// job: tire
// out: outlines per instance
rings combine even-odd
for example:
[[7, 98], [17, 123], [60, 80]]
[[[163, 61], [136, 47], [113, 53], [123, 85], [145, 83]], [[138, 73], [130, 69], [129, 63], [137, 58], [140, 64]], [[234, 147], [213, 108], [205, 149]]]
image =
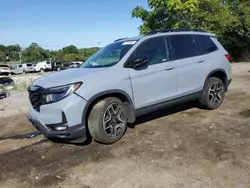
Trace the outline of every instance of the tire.
[[61, 71], [61, 68], [59, 67], [58, 66], [57, 71]]
[[222, 103], [224, 99], [225, 93], [225, 86], [221, 79], [214, 77], [210, 77], [206, 82], [204, 87], [202, 96], [198, 101], [201, 106], [206, 109], [211, 110], [217, 109]]
[[109, 97], [102, 100], [95, 104], [95, 105], [92, 109], [88, 117], [88, 127], [90, 135], [98, 142], [105, 144], [111, 144], [116, 142], [121, 139], [126, 131], [127, 127], [127, 118], [126, 116], [124, 104], [117, 98], [113, 97]]
[[42, 72], [43, 74], [44, 70], [43, 67], [42, 69], [41, 67], [40, 72]]

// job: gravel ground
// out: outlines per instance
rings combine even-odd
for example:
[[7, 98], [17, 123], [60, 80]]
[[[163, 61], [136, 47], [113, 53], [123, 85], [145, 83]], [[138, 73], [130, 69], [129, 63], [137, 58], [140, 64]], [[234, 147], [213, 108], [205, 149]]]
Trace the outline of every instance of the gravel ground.
[[[93, 142], [87, 145], [56, 144], [49, 141], [37, 133], [25, 119], [25, 115], [28, 109], [28, 98], [26, 92], [11, 92], [11, 97], [0, 101], [0, 124], [1, 128], [0, 137], [0, 187], [19, 187], [23, 188], [32, 187], [54, 187], [95, 188], [128, 188], [132, 187], [143, 188], [161, 188], [172, 187], [177, 188], [181, 187], [188, 188], [192, 187], [213, 188], [250, 188], [250, 71], [250, 64], [244, 63], [232, 64], [234, 74], [232, 83], [223, 104], [220, 108], [214, 111], [209, 111], [197, 109], [191, 104], [186, 104], [169, 109], [165, 109], [140, 118], [117, 144], [109, 145], [103, 145]], [[19, 80], [26, 76], [20, 75]]]

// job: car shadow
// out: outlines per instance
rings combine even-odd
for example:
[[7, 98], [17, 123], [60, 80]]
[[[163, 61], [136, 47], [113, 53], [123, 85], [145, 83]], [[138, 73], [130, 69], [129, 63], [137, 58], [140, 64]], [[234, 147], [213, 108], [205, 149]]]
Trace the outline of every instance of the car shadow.
[[193, 102], [187, 102], [189, 103], [178, 104], [180, 105], [171, 106], [167, 108], [163, 108], [159, 110], [153, 111], [155, 112], [148, 113], [144, 115], [137, 117], [136, 121], [133, 123], [128, 125], [129, 128], [135, 128], [136, 126], [146, 122], [154, 120], [162, 117], [167, 116], [184, 111], [190, 109], [195, 108], [198, 106]]

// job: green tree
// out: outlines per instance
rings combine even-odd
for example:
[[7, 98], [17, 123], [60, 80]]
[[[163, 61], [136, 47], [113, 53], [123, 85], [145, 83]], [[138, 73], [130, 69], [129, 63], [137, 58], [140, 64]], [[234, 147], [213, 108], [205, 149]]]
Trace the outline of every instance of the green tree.
[[164, 0], [148, 0], [150, 11], [140, 6], [133, 9], [132, 13], [132, 17], [139, 18], [144, 22], [139, 28], [141, 34], [144, 34], [150, 31], [154, 30], [176, 28], [200, 28], [216, 34], [219, 39], [230, 52], [236, 60], [241, 60], [249, 57], [250, 47], [250, 41], [249, 37], [250, 29], [250, 9], [249, 2], [245, 0], [240, 1], [238, 0]]
[[10, 60], [19, 60], [19, 54], [21, 51], [21, 47], [17, 44], [15, 45], [10, 45], [5, 47], [4, 49], [3, 45], [1, 48], [6, 50], [4, 50], [6, 57]]
[[6, 50], [6, 46], [5, 45], [1, 45], [0, 43], [0, 52], [5, 52]]
[[5, 54], [6, 50], [6, 46], [2, 45], [0, 45], [0, 62], [2, 62], [6, 61], [6, 52]]
[[66, 62], [79, 61], [80, 59], [78, 55], [73, 53], [68, 53], [70, 54], [66, 54], [64, 55], [64, 59], [62, 59]]
[[5, 62], [6, 60], [6, 56], [4, 52], [0, 51], [0, 62]]
[[46, 60], [48, 57], [48, 55], [45, 50], [38, 45], [39, 44], [33, 43], [31, 45], [22, 52], [23, 61], [26, 62], [36, 62]]
[[78, 50], [76, 46], [72, 45], [68, 46], [67, 46], [62, 49], [62, 51], [64, 54], [68, 54], [72, 53], [73, 54], [77, 54], [78, 52]]
[[77, 49], [77, 47], [70, 45], [58, 50], [52, 50], [44, 49], [41, 47], [36, 43], [31, 43], [28, 47], [22, 50], [22, 48], [18, 45], [13, 45], [5, 46], [0, 44], [0, 61], [6, 61], [6, 57], [9, 57], [9, 60], [19, 60], [19, 54], [22, 55], [22, 61], [25, 62], [31, 62], [35, 63], [36, 62], [45, 60], [52, 61], [68, 62], [75, 61], [84, 61], [87, 59], [100, 48], [97, 47]]

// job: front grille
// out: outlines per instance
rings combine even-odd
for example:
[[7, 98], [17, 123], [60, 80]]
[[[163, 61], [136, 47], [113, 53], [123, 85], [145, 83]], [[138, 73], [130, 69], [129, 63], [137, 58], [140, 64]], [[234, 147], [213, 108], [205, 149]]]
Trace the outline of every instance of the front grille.
[[32, 87], [32, 86], [28, 88], [29, 95], [29, 99], [32, 106], [35, 110], [40, 111], [40, 107], [43, 103], [42, 96], [42, 91], [41, 93], [42, 88], [40, 87]]

